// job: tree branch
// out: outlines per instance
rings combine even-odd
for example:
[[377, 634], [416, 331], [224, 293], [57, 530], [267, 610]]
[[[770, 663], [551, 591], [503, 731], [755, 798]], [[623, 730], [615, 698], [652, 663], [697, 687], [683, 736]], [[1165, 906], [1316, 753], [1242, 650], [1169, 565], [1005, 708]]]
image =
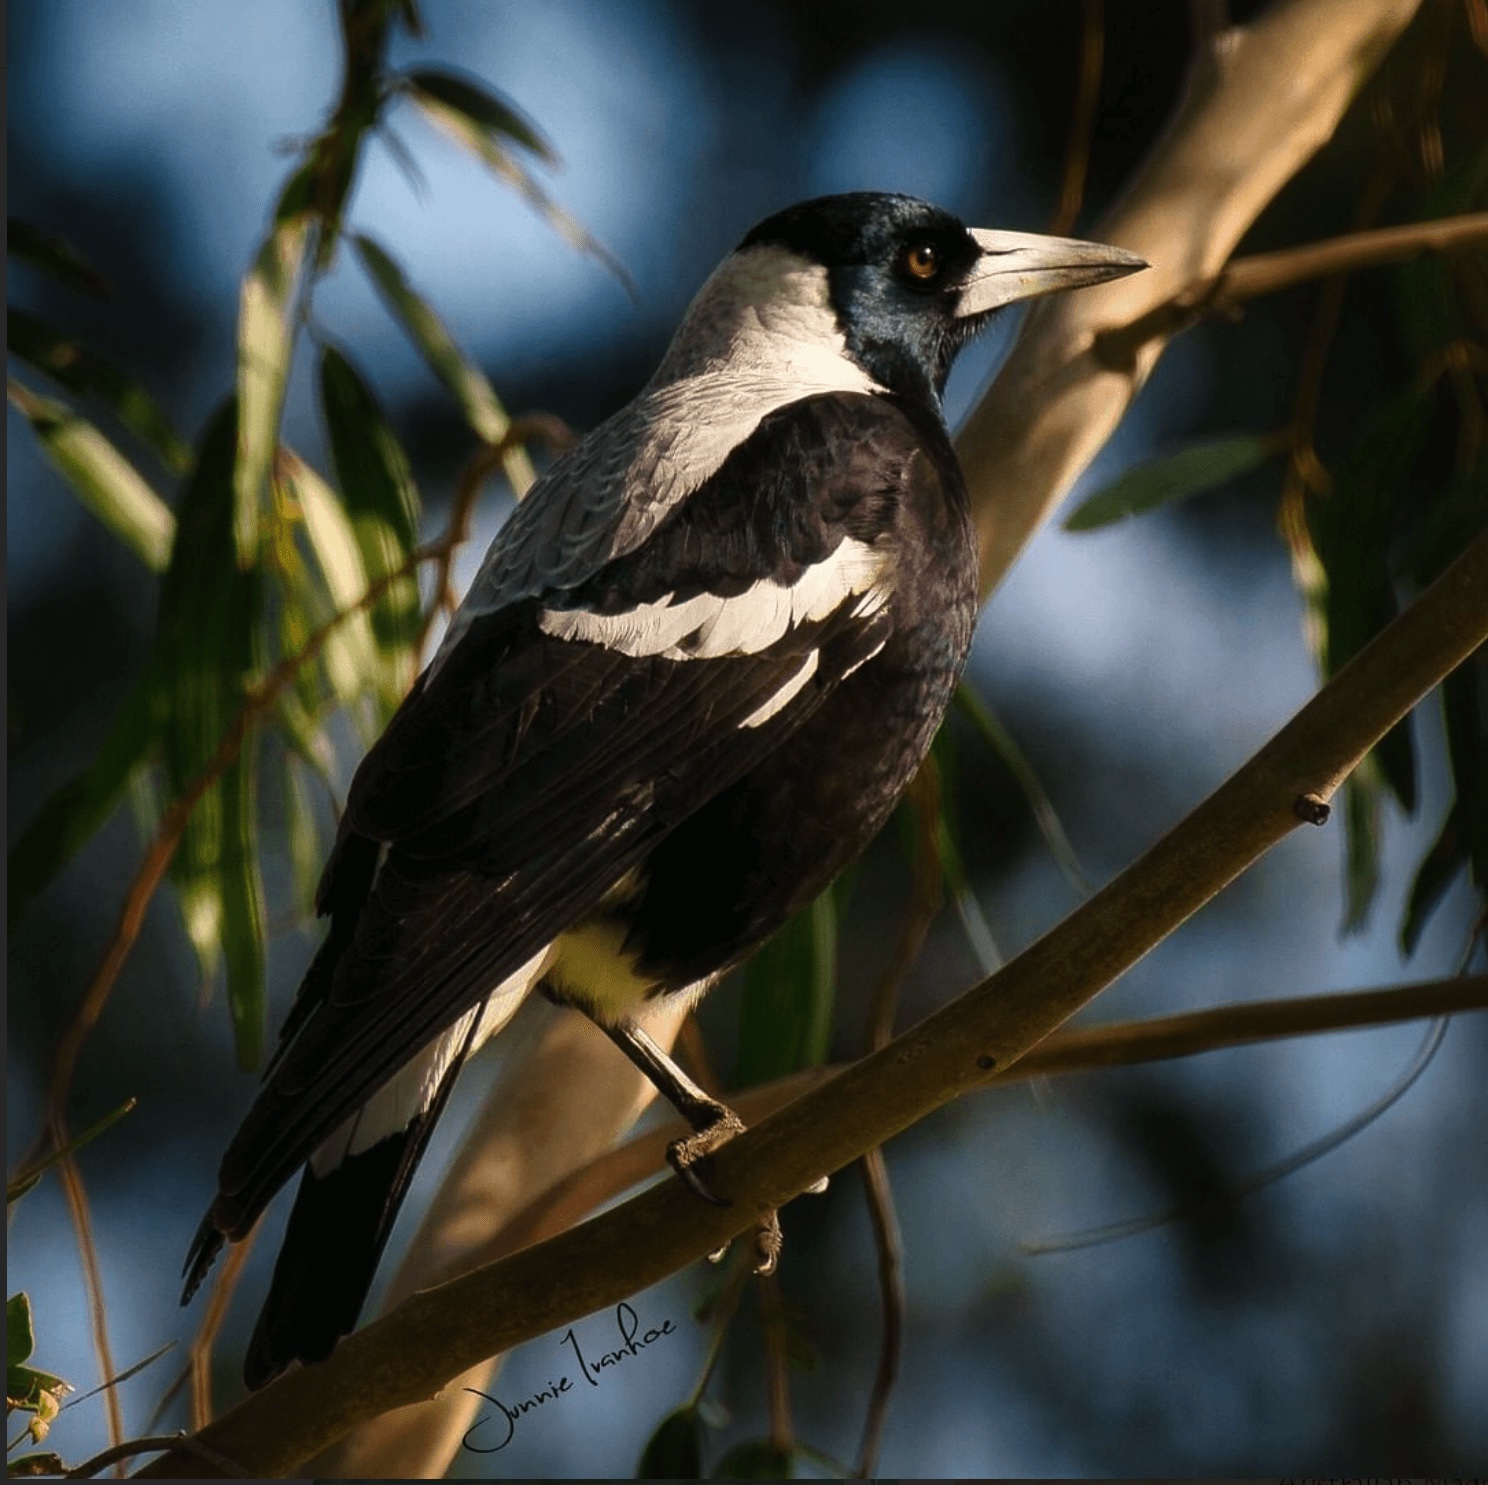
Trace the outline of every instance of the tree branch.
[[1281, 187], [1329, 140], [1349, 103], [1418, 8], [1419, 0], [1281, 0], [1252, 24], [1226, 31], [1196, 56], [1178, 112], [1116, 206], [1094, 230], [1094, 235], [1137, 252], [1153, 265], [1149, 271], [1100, 287], [1043, 301], [1031, 310], [1013, 353], [957, 440], [978, 527], [983, 592], [990, 592], [1108, 438], [1166, 346], [1164, 333], [1145, 339], [1128, 364], [1113, 369], [1095, 353], [1099, 334], [1128, 325], [1190, 287], [1217, 277], [1246, 230]]
[[1208, 314], [1225, 312], [1247, 301], [1307, 282], [1359, 269], [1403, 262], [1428, 251], [1448, 254], [1488, 248], [1488, 211], [1347, 234], [1302, 246], [1235, 259], [1218, 275], [1193, 283], [1125, 325], [1097, 333], [1093, 353], [1104, 366], [1119, 370], [1131, 364], [1140, 348], [1151, 339], [1174, 335]]
[[[874, 1053], [734, 1139], [712, 1158], [711, 1185], [734, 1199], [728, 1208], [701, 1203], [678, 1181], [662, 1181], [620, 1206], [551, 1240], [407, 1299], [396, 1311], [348, 1337], [325, 1364], [296, 1370], [247, 1399], [200, 1434], [199, 1441], [257, 1473], [284, 1474], [322, 1446], [388, 1409], [423, 1400], [482, 1358], [613, 1304], [707, 1255], [819, 1180], [1014, 1063], [1300, 824], [1299, 800], [1328, 800], [1371, 746], [1488, 637], [1488, 533], [1483, 534], [1405, 611], [1350, 660], [1272, 740], [1134, 864], [994, 975]], [[188, 1454], [175, 1450], [143, 1472], [153, 1477], [197, 1473]]]

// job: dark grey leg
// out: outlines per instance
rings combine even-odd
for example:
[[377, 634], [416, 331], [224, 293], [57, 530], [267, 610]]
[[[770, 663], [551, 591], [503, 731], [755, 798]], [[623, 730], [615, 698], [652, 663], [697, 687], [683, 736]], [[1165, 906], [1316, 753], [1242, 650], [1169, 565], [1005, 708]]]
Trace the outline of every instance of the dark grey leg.
[[[695, 1084], [644, 1030], [636, 1025], [606, 1026], [602, 1028], [693, 1128], [694, 1134], [671, 1142], [666, 1158], [683, 1182], [702, 1199], [717, 1205], [730, 1205], [729, 1200], [713, 1193], [694, 1166], [746, 1128], [735, 1113]], [[756, 1271], [764, 1274], [773, 1270], [781, 1247], [781, 1231], [775, 1211], [761, 1214], [755, 1235]]]

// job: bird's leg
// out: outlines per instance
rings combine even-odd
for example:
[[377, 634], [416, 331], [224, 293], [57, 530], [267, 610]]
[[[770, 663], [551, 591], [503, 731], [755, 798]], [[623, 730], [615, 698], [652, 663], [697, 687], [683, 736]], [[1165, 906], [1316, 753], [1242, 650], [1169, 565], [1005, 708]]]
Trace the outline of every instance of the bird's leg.
[[[667, 1149], [667, 1160], [681, 1179], [698, 1196], [714, 1205], [729, 1206], [729, 1199], [718, 1196], [707, 1185], [695, 1166], [746, 1128], [735, 1112], [702, 1090], [641, 1027], [631, 1024], [603, 1026], [612, 1040], [643, 1073], [692, 1127], [693, 1134], [673, 1141]], [[782, 1244], [778, 1216], [773, 1210], [761, 1215], [756, 1231], [757, 1273], [772, 1272]]]

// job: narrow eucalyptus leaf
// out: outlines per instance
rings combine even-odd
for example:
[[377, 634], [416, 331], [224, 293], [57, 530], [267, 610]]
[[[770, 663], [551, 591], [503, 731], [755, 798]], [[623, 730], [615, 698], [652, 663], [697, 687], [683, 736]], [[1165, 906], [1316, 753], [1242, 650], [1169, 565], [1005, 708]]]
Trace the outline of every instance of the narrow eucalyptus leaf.
[[514, 104], [475, 79], [440, 69], [418, 69], [405, 74], [406, 85], [464, 117], [472, 127], [489, 135], [508, 139], [533, 153], [550, 165], [558, 163], [556, 151], [535, 125]]
[[[322, 401], [338, 480], [369, 582], [375, 582], [405, 566], [415, 545], [419, 497], [404, 453], [367, 384], [348, 360], [335, 349], [327, 346], [321, 361]], [[414, 651], [422, 623], [417, 576], [411, 573], [398, 579], [372, 608], [373, 631], [382, 657], [378, 690], [387, 714], [400, 702], [413, 680], [416, 662]]]
[[[498, 444], [506, 435], [511, 421], [485, 374], [461, 351], [429, 303], [410, 286], [400, 266], [375, 242], [364, 235], [352, 238], [365, 267], [391, 313], [398, 320], [435, 375], [444, 383], [463, 411], [469, 425], [484, 442]], [[525, 493], [536, 477], [526, 450], [512, 449], [503, 459], [503, 468], [518, 498]]]
[[80, 254], [60, 237], [46, 233], [12, 216], [7, 223], [7, 254], [38, 269], [69, 288], [101, 298], [107, 298], [111, 291], [109, 285], [83, 258]]
[[287, 752], [283, 761], [284, 798], [287, 848], [290, 861], [296, 908], [303, 917], [313, 916], [316, 891], [323, 862], [314, 806], [302, 772], [302, 766], [296, 756]]
[[740, 1444], [726, 1452], [711, 1472], [711, 1478], [792, 1478], [794, 1474], [792, 1453], [765, 1439]]
[[636, 1473], [637, 1479], [699, 1479], [703, 1477], [702, 1467], [703, 1434], [698, 1409], [688, 1406], [676, 1410], [665, 1417], [654, 1432], [644, 1448]]
[[799, 912], [752, 956], [745, 968], [735, 1083], [742, 1088], [824, 1062], [830, 1043], [836, 980], [836, 914], [832, 888], [814, 903]]
[[1278, 450], [1275, 438], [1270, 435], [1247, 434], [1204, 441], [1138, 465], [1084, 501], [1064, 522], [1064, 529], [1071, 531], [1093, 530], [1119, 520], [1214, 489], [1267, 461]]
[[257, 1067], [261, 1058], [266, 1017], [265, 964], [267, 927], [259, 860], [259, 839], [256, 800], [258, 733], [250, 727], [237, 760], [222, 777], [222, 843], [221, 862], [222, 934], [227, 996], [239, 1065], [248, 1071]]
[[244, 281], [240, 297], [237, 381], [239, 407], [237, 455], [233, 473], [234, 533], [237, 566], [246, 569], [256, 561], [259, 525], [259, 509], [275, 449], [293, 350], [297, 296], [309, 230], [308, 217], [293, 216], [274, 225]]
[[8, 915], [11, 923], [92, 836], [112, 817], [125, 793], [132, 771], [154, 750], [159, 738], [157, 712], [158, 672], [149, 666], [121, 703], [93, 763], [50, 795], [10, 849], [8, 860]]
[[16, 1366], [28, 1360], [34, 1350], [34, 1327], [29, 1296], [23, 1291], [9, 1297], [7, 1303], [7, 1366]]
[[1436, 839], [1420, 862], [1412, 883], [1400, 932], [1401, 950], [1408, 956], [1413, 954], [1429, 919], [1461, 871], [1467, 867], [1469, 858], [1466, 835], [1462, 827], [1459, 808], [1455, 806], [1448, 814]]
[[156, 454], [171, 473], [180, 475], [190, 466], [191, 448], [175, 431], [156, 402], [130, 377], [82, 345], [66, 337], [26, 311], [11, 307], [7, 316], [7, 348], [10, 353], [76, 396], [93, 396], [108, 407], [131, 432]]
[[85, 506], [154, 571], [163, 571], [169, 560], [176, 522], [169, 508], [122, 453], [91, 423], [73, 413], [64, 403], [35, 394], [13, 378], [8, 381], [8, 399], [28, 419], [46, 455]]
[[[171, 798], [197, 785], [235, 722], [260, 664], [260, 572], [237, 567], [234, 472], [239, 445], [236, 400], [229, 398], [211, 419], [181, 503], [177, 538], [170, 566], [162, 582], [156, 653], [162, 676], [163, 753]], [[225, 947], [229, 958], [230, 994], [240, 1059], [255, 1057], [259, 1032], [250, 1024], [254, 1006], [262, 1013], [262, 988], [255, 989], [253, 937], [261, 935], [261, 891], [256, 885], [251, 768], [251, 739], [244, 739], [246, 751], [204, 790], [189, 819], [171, 868], [185, 924], [205, 976], [213, 973]]]

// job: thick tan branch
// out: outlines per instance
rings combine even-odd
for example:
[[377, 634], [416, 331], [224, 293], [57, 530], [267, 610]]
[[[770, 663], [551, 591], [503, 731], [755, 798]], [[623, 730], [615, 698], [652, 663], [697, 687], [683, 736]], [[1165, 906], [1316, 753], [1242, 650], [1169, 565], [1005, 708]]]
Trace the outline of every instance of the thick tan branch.
[[[711, 1184], [734, 1199], [728, 1208], [701, 1203], [677, 1181], [662, 1182], [620, 1206], [546, 1242], [409, 1299], [394, 1312], [349, 1337], [325, 1364], [294, 1371], [248, 1399], [198, 1435], [202, 1443], [255, 1472], [283, 1474], [322, 1446], [387, 1409], [421, 1401], [484, 1357], [624, 1299], [715, 1250], [809, 1186], [1017, 1061], [1301, 823], [1301, 800], [1326, 801], [1379, 738], [1488, 637], [1488, 537], [1486, 532], [1408, 609], [1350, 661], [1265, 747], [1127, 870], [993, 976], [878, 1051], [739, 1136], [715, 1155]], [[176, 1451], [144, 1471], [152, 1476], [200, 1472], [188, 1454]]]
[[983, 592], [989, 592], [1108, 438], [1160, 355], [1167, 336], [1147, 337], [1125, 366], [1111, 367], [1095, 351], [1096, 336], [1129, 324], [1220, 273], [1241, 237], [1280, 189], [1331, 136], [1351, 100], [1418, 8], [1419, 0], [1281, 0], [1251, 25], [1220, 32], [1196, 63], [1175, 117], [1117, 205], [1094, 230], [1094, 235], [1139, 253], [1153, 268], [1107, 286], [1045, 301], [1032, 310], [1007, 364], [961, 434], [958, 446], [971, 488], [979, 536]]

